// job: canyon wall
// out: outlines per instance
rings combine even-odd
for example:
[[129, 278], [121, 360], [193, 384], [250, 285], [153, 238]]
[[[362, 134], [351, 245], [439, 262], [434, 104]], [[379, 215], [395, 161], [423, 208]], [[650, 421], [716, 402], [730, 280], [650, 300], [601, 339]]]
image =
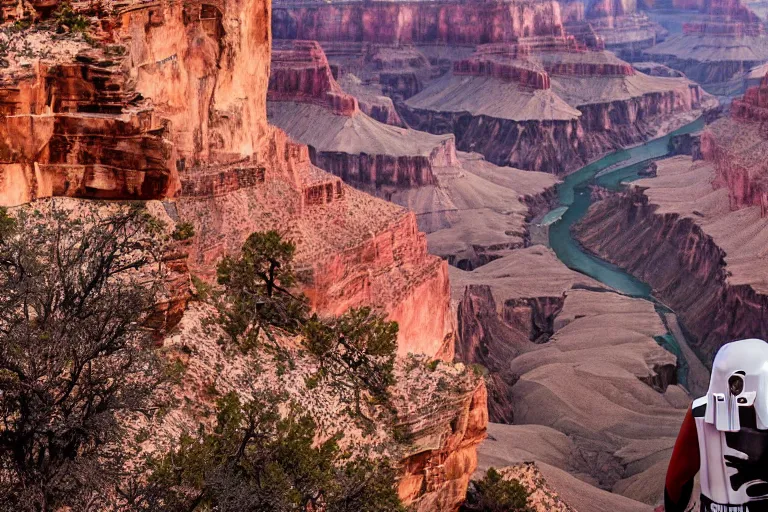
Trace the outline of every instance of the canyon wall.
[[[488, 420], [486, 389], [481, 377], [479, 385], [471, 386], [477, 380], [469, 379], [470, 386], [453, 381], [452, 386], [463, 386], [459, 392], [449, 393], [436, 390], [427, 401], [410, 401], [401, 413], [399, 427], [406, 429], [413, 439], [413, 446], [422, 448], [420, 452], [408, 456], [402, 460], [403, 474], [398, 483], [398, 492], [405, 502], [410, 504], [410, 509], [418, 512], [455, 511], [464, 501], [471, 476], [478, 466], [477, 447], [485, 439]], [[424, 375], [421, 381], [434, 380], [434, 376]], [[434, 441], [441, 438], [439, 444]]]
[[[268, 96], [270, 121], [310, 148], [310, 158], [313, 164], [340, 177], [358, 188], [386, 198], [400, 188], [418, 187], [435, 183], [433, 167], [455, 164], [456, 157], [452, 138], [434, 136], [380, 123], [360, 110], [356, 99], [344, 92], [334, 78], [325, 54], [317, 42], [295, 41], [284, 41], [277, 44], [273, 56], [273, 67]], [[339, 108], [338, 104], [348, 105], [352, 108]], [[373, 58], [375, 66], [381, 61]]]
[[[651, 77], [635, 71], [632, 66], [605, 53], [579, 50], [565, 52], [556, 45], [554, 51], [522, 50], [515, 45], [508, 45], [506, 51], [499, 50], [497, 45], [479, 48], [475, 56], [457, 62], [452, 73], [432, 82], [420, 93], [402, 103], [401, 116], [413, 128], [437, 134], [454, 133], [458, 150], [479, 152], [495, 164], [560, 174], [569, 173], [602, 154], [642, 141], [669, 130], [671, 121], [694, 116], [715, 101], [696, 85], [683, 78]], [[500, 101], [515, 101], [513, 105], [499, 105]]]
[[[267, 123], [267, 92], [270, 79], [271, 3], [260, 0], [213, 0], [204, 2], [130, 3], [99, 22], [98, 46], [74, 34], [60, 42], [52, 33], [34, 26], [18, 37], [41, 52], [12, 52], [0, 83], [0, 205], [15, 205], [50, 196], [123, 200], [158, 200], [170, 223], [193, 223], [195, 233], [169, 260], [188, 282], [191, 275], [210, 280], [222, 255], [236, 253], [247, 236], [256, 231], [275, 229], [297, 245], [295, 263], [313, 308], [323, 314], [338, 314], [353, 306], [370, 305], [399, 322], [398, 355], [417, 353], [436, 358], [452, 359], [454, 323], [449, 306], [447, 264], [427, 252], [425, 235], [418, 230], [414, 214], [358, 191], [311, 164], [309, 148], [290, 140], [286, 134]], [[456, 509], [475, 465], [471, 462], [484, 431], [484, 393], [476, 385], [456, 401], [443, 404], [444, 415], [421, 417], [421, 431], [451, 429], [453, 417], [463, 417], [463, 430], [435, 438], [406, 455], [409, 479], [415, 475], [425, 484], [402, 492], [405, 502], [434, 500]], [[321, 93], [322, 107], [343, 115], [358, 112], [355, 99], [334, 88], [326, 64], [311, 44], [292, 65], [276, 66], [272, 88], [275, 94], [300, 95], [311, 106]], [[166, 325], [185, 317], [176, 305], [163, 305]], [[446, 477], [432, 477], [447, 459], [456, 460]]]
[[680, 10], [661, 10], [652, 15], [675, 30], [675, 34], [654, 47], [645, 49], [642, 58], [665, 64], [684, 73], [689, 78], [699, 83], [709, 92], [731, 98], [743, 92], [743, 77], [752, 69], [768, 61], [768, 39], [765, 35], [763, 23], [747, 3], [739, 0], [695, 1], [680, 1], [674, 0], [671, 7]]
[[274, 37], [278, 39], [305, 39], [337, 42], [341, 41], [392, 44], [407, 44], [436, 43], [468, 45], [511, 41], [520, 36], [562, 34], [563, 29], [559, 3], [554, 1], [502, 0], [483, 2], [437, 2], [399, 1], [374, 3], [353, 1], [340, 4], [295, 2], [281, 0], [275, 2], [273, 22]]
[[344, 93], [334, 78], [325, 54], [319, 44], [313, 41], [294, 41], [290, 42], [274, 42], [271, 60], [270, 79], [267, 97], [268, 101], [283, 101], [306, 102], [320, 105], [339, 115], [351, 115], [359, 110], [357, 100], [352, 96]]
[[763, 217], [768, 215], [768, 185], [766, 181], [768, 170], [763, 158], [763, 150], [768, 147], [768, 77], [764, 77], [759, 85], [748, 89], [743, 97], [735, 99], [731, 105], [731, 116], [716, 120], [701, 136], [701, 148], [704, 158], [713, 162], [716, 173], [713, 187], [727, 189], [731, 209], [736, 210], [750, 206], [758, 206]]
[[575, 233], [584, 246], [628, 270], [652, 286], [657, 297], [676, 311], [691, 334], [692, 342], [708, 364], [721, 344], [734, 339], [766, 336], [768, 329], [765, 314], [768, 298], [762, 261], [765, 241], [766, 211], [762, 180], [764, 165], [760, 156], [768, 147], [752, 117], [760, 114], [759, 96], [756, 92], [744, 98], [732, 116], [717, 120], [704, 130], [696, 157], [679, 156], [657, 162], [657, 178], [641, 180], [627, 193], [606, 198], [593, 205], [582, 223], [575, 228]]
[[575, 230], [578, 239], [588, 249], [629, 271], [652, 286], [656, 295], [677, 313], [691, 335], [689, 340], [705, 362], [710, 363], [719, 347], [725, 342], [750, 337], [765, 338], [768, 334], [765, 312], [768, 305], [768, 296], [758, 293], [749, 285], [737, 285], [729, 283], [724, 251], [694, 221], [675, 214], [657, 213], [658, 206], [650, 203], [640, 190], [631, 194], [605, 199], [595, 204]]
[[13, 206], [44, 197], [63, 196], [108, 199], [159, 199], [175, 195], [179, 187], [178, 173], [172, 160], [173, 147], [169, 132], [151, 108], [143, 107], [136, 92], [126, 85], [126, 77], [121, 73], [120, 59], [116, 62], [105, 56], [102, 60], [83, 57], [80, 62], [44, 63], [38, 61], [30, 71], [16, 75], [4, 74], [0, 85], [0, 205]]
[[[342, 239], [332, 244], [311, 235], [323, 230], [311, 227], [315, 208], [346, 213], [359, 198], [346, 199], [340, 181], [312, 166], [307, 149], [288, 140], [285, 135], [266, 124], [266, 100], [270, 47], [268, 7], [235, 2], [222, 4], [189, 4], [131, 5], [120, 11], [116, 30], [108, 35], [115, 43], [97, 48], [77, 48], [77, 54], [37, 60], [31, 71], [15, 62], [4, 78], [3, 108], [9, 113], [0, 120], [3, 205], [14, 205], [51, 194], [104, 199], [171, 199], [179, 218], [195, 223], [197, 236], [188, 244], [190, 271], [203, 277], [212, 275], [217, 259], [237, 249], [252, 231], [275, 228], [307, 249], [298, 251], [311, 269], [342, 268], [333, 274], [361, 282], [361, 289], [338, 303], [346, 306], [370, 303], [390, 311], [402, 322], [401, 350], [439, 354], [450, 331], [446, 274], [438, 259], [427, 255], [425, 242], [408, 213], [372, 202], [367, 213], [380, 219], [375, 225], [362, 218], [349, 219], [329, 237]], [[310, 48], [298, 54], [311, 59], [299, 63], [305, 74], [291, 75], [294, 66], [278, 67], [274, 88], [308, 97], [321, 90], [330, 109], [356, 104], [354, 99], [333, 88], [324, 57]], [[319, 280], [312, 285], [313, 304], [324, 312], [341, 311], [333, 303], [332, 281]], [[397, 257], [377, 256], [379, 241], [389, 238], [401, 243]], [[435, 296], [428, 315], [410, 307], [415, 293]], [[351, 257], [339, 267], [339, 254], [360, 254], [372, 250], [375, 257], [359, 261]], [[411, 318], [431, 318], [424, 328]]]

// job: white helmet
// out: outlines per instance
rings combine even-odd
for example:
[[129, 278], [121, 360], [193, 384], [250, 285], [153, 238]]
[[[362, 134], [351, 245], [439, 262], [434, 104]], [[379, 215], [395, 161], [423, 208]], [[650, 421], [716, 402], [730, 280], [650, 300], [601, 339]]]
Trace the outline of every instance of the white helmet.
[[725, 344], [718, 352], [714, 360], [710, 384], [707, 394], [707, 404], [704, 422], [714, 425], [717, 430], [734, 432], [740, 430], [739, 407], [754, 407], [757, 427], [762, 430], [768, 429], [768, 343], [758, 339], [746, 339]]

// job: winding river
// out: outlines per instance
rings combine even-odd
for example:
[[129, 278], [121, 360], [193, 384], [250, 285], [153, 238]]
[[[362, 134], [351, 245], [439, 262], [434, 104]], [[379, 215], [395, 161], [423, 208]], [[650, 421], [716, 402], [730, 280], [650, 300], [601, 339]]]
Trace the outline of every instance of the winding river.
[[656, 339], [659, 343], [678, 357], [680, 383], [690, 388], [687, 381], [691, 352], [671, 332], [682, 331], [676, 326], [671, 329], [670, 321], [677, 323], [674, 313], [654, 298], [650, 286], [622, 269], [584, 250], [572, 236], [571, 227], [583, 218], [592, 202], [589, 185], [594, 184], [613, 190], [621, 189], [622, 183], [639, 179], [639, 173], [651, 160], [663, 157], [668, 154], [668, 142], [675, 135], [699, 131], [705, 125], [702, 118], [665, 136], [635, 147], [612, 153], [567, 176], [557, 189], [560, 206], [550, 212], [541, 220], [541, 224], [549, 225], [549, 242], [557, 257], [568, 267], [591, 277], [626, 295], [651, 301], [670, 332]]

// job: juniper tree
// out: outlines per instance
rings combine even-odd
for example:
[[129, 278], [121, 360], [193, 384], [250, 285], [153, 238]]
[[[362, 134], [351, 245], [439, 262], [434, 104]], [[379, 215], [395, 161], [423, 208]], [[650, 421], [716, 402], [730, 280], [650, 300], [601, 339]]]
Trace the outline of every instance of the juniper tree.
[[152, 339], [142, 325], [152, 309], [155, 288], [150, 267], [156, 260], [153, 220], [137, 209], [101, 216], [96, 208], [81, 217], [54, 210], [48, 215], [20, 212], [15, 218], [0, 210], [0, 509], [55, 511], [65, 506], [78, 510], [93, 509], [120, 479], [123, 454], [120, 444], [124, 434], [119, 414], [134, 411], [148, 412], [150, 395], [160, 379], [161, 369], [150, 347]]
[[533, 512], [528, 502], [530, 493], [517, 479], [505, 479], [502, 474], [493, 468], [489, 468], [485, 475], [481, 480], [474, 482], [467, 496], [467, 501], [462, 507], [462, 512]]
[[310, 315], [307, 301], [296, 288], [297, 282], [293, 265], [295, 244], [283, 240], [277, 231], [252, 233], [246, 241], [239, 256], [225, 258], [218, 268], [218, 282], [224, 286], [224, 297], [219, 301], [220, 323], [236, 345], [247, 351], [259, 346], [264, 337], [268, 340], [267, 347], [283, 354], [273, 335], [275, 329], [303, 336], [303, 345], [315, 359], [319, 370], [309, 384], [326, 382], [336, 389], [341, 400], [351, 405], [354, 413], [360, 417], [365, 417], [361, 404], [364, 396], [376, 404], [384, 403], [388, 397], [388, 389], [394, 382], [394, 362], [397, 346], [398, 323], [388, 321], [368, 307], [355, 308], [338, 317], [322, 317], [317, 314]]
[[329, 512], [404, 512], [395, 490], [394, 471], [385, 460], [374, 460], [365, 457], [353, 458], [346, 455], [339, 449], [336, 437], [318, 442], [315, 422], [287, 403], [290, 414], [281, 415], [278, 406], [285, 398], [267, 394], [258, 394], [250, 401], [243, 402], [234, 392], [217, 401], [217, 425], [209, 432], [200, 432], [194, 436], [183, 435], [177, 447], [153, 461], [153, 471], [144, 490], [133, 498], [134, 508], [140, 510], [165, 510], [171, 512], [214, 510], [225, 512], [272, 512], [318, 510]]
[[217, 268], [218, 283], [225, 286], [225, 298], [219, 307], [222, 326], [234, 342], [246, 351], [258, 345], [262, 333], [273, 341], [272, 328], [278, 328], [291, 333], [297, 333], [307, 314], [306, 300], [294, 288], [296, 281], [293, 269], [293, 257], [296, 249], [293, 243], [283, 240], [278, 231], [255, 232], [247, 238], [238, 257], [226, 257]]
[[354, 412], [361, 417], [366, 417], [361, 406], [363, 395], [367, 395], [373, 403], [381, 404], [388, 400], [390, 386], [395, 383], [394, 372], [394, 363], [397, 346], [398, 326], [396, 322], [386, 321], [383, 316], [375, 313], [368, 307], [354, 308], [337, 318], [323, 319], [314, 314], [304, 325], [304, 345], [316, 359], [318, 367], [316, 380], [324, 380], [336, 389], [340, 399], [354, 407]]

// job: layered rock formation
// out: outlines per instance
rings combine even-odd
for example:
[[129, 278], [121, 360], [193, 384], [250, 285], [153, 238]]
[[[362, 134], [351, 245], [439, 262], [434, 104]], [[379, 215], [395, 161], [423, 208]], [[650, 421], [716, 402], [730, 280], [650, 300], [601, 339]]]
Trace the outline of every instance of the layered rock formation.
[[[340, 179], [312, 165], [309, 150], [267, 123], [271, 3], [260, 0], [226, 0], [213, 2], [128, 3], [98, 22], [98, 46], [75, 34], [60, 36], [44, 27], [14, 32], [14, 44], [33, 50], [12, 51], [0, 83], [0, 205], [15, 205], [48, 196], [125, 200], [163, 199], [162, 208], [171, 221], [193, 223], [195, 235], [183, 244], [178, 268], [188, 281], [191, 273], [209, 279], [220, 256], [237, 251], [250, 232], [274, 229], [297, 244], [296, 267], [313, 308], [324, 314], [338, 314], [353, 306], [370, 305], [400, 323], [398, 354], [416, 353], [438, 358], [452, 359], [454, 326], [449, 307], [447, 263], [427, 254], [427, 242], [412, 213], [344, 185]], [[485, 425], [483, 387], [469, 374], [464, 387], [449, 400], [430, 395], [437, 383], [425, 391], [422, 412], [398, 416], [421, 443], [402, 455], [405, 486], [400, 490], [406, 503], [440, 503], [447, 511], [456, 508], [463, 496]], [[336, 88], [318, 49], [313, 45], [291, 54], [294, 64], [276, 67], [272, 83], [273, 94], [301, 95], [304, 105], [347, 115], [360, 114], [355, 98]], [[214, 362], [224, 358], [214, 336], [189, 349], [206, 351], [209, 375], [220, 375]], [[179, 308], [164, 306], [168, 325], [182, 317]], [[235, 390], [240, 383], [237, 373], [223, 376]], [[192, 392], [199, 394], [203, 379], [191, 380]]]
[[408, 382], [407, 386], [401, 386], [398, 405], [398, 428], [410, 438], [410, 447], [405, 449], [402, 460], [403, 474], [398, 483], [400, 497], [416, 512], [425, 512], [457, 510], [459, 505], [464, 501], [470, 478], [478, 466], [477, 448], [485, 438], [488, 421], [486, 388], [480, 377], [462, 365], [444, 365], [431, 371], [423, 365], [414, 368], [414, 361], [408, 361], [403, 369], [402, 382]]
[[269, 86], [267, 98], [272, 101], [290, 101], [318, 105], [340, 115], [351, 115], [360, 110], [357, 101], [353, 96], [345, 94], [334, 78], [326, 57], [320, 45], [313, 41], [296, 41], [292, 42], [273, 44]]
[[73, 46], [78, 52], [78, 59], [48, 62], [37, 60], [29, 67], [13, 67], [0, 78], [0, 168], [0, 204], [8, 206], [21, 204], [41, 197], [62, 196], [113, 199], [159, 199], [175, 195], [179, 188], [179, 178], [171, 157], [173, 147], [169, 132], [153, 109], [140, 100], [140, 95], [128, 84], [120, 66], [124, 58], [100, 55], [81, 44]]
[[707, 91], [722, 96], [731, 97], [743, 93], [741, 76], [752, 68], [768, 61], [768, 41], [764, 33], [762, 20], [750, 9], [749, 5], [738, 0], [708, 2], [673, 2], [670, 9], [652, 13], [653, 17], [668, 26], [674, 34], [665, 41], [644, 51], [645, 58], [665, 64], [684, 73], [689, 78], [701, 84]]
[[[594, 498], [590, 507], [599, 510], [648, 510], [660, 500], [665, 468], [682, 416], [689, 403], [686, 392], [676, 384], [676, 358], [658, 345], [656, 339], [668, 331], [651, 302], [619, 295], [589, 278], [565, 268], [548, 249], [538, 246], [520, 250], [468, 273], [451, 268], [453, 295], [458, 302], [459, 332], [458, 357], [463, 361], [480, 363], [488, 369], [490, 419], [515, 424], [493, 426], [487, 448], [481, 448], [481, 468], [534, 460], [556, 468], [548, 472], [559, 479], [554, 488], [572, 507], [586, 506], [588, 496]], [[611, 495], [594, 487], [622, 495]]]
[[[328, 61], [316, 42], [290, 41], [277, 46], [273, 56], [275, 64], [270, 84], [268, 111], [270, 121], [284, 130], [294, 139], [308, 145], [313, 163], [362, 189], [387, 197], [400, 188], [415, 187], [434, 183], [433, 167], [448, 166], [456, 163], [452, 137], [442, 137], [382, 124], [359, 110], [355, 97], [345, 95], [333, 77]], [[334, 107], [338, 97], [346, 98], [339, 102], [352, 107], [345, 110]]]
[[455, 133], [457, 149], [482, 153], [489, 160], [497, 164], [561, 174], [574, 170], [598, 155], [670, 130], [669, 122], [679, 123], [694, 117], [714, 101], [686, 79], [651, 77], [635, 71], [630, 65], [605, 52], [571, 51], [566, 40], [545, 45], [540, 40], [527, 44], [483, 47], [470, 60], [456, 64], [454, 71], [433, 82], [421, 93], [405, 101], [401, 114], [412, 127], [436, 133]]
[[[601, 24], [606, 32], [613, 31], [618, 45], [642, 48], [656, 41], [657, 28], [635, 11], [634, 4], [562, 2], [499, 1], [460, 3], [448, 0], [434, 3], [395, 1], [372, 4], [363, 2], [311, 3], [282, 0], [275, 6], [274, 31], [277, 38], [318, 40], [335, 64], [339, 78], [349, 72], [362, 82], [353, 86], [359, 98], [381, 93], [394, 99], [402, 119], [415, 129], [437, 134], [454, 133], [459, 150], [480, 153], [496, 164], [555, 173], [567, 172], [603, 153], [653, 136], [674, 113], [699, 109], [702, 101], [699, 89], [683, 80], [664, 83], [635, 78], [631, 66], [602, 52], [605, 39], [596, 27]], [[386, 107], [376, 109], [368, 103], [365, 110], [384, 122], [395, 124]], [[598, 85], [579, 83], [559, 77], [594, 77]], [[583, 90], [598, 90], [603, 97], [577, 97]], [[623, 77], [627, 82], [601, 83], [605, 77]], [[581, 126], [578, 121], [583, 113], [589, 126]], [[463, 56], [478, 46], [474, 56]]]
[[[701, 84], [705, 89], [713, 94], [726, 96], [740, 93], [740, 75], [748, 71], [753, 67], [765, 63], [768, 58], [768, 40], [764, 37], [746, 36], [740, 37], [704, 35], [694, 33], [672, 36], [664, 42], [644, 51], [645, 57], [683, 72], [689, 78]], [[739, 82], [734, 86], [733, 80]]]
[[325, 41], [365, 42], [383, 44], [417, 44], [421, 43], [466, 44], [478, 44], [513, 41], [516, 37], [562, 33], [562, 23], [559, 4], [555, 1], [499, 0], [484, 2], [428, 2], [401, 0], [371, 4], [360, 0], [341, 3], [311, 2], [295, 2], [291, 0], [278, 0], [274, 6], [273, 36], [278, 39], [307, 39]]
[[[658, 297], [676, 311], [690, 332], [691, 342], [705, 361], [711, 361], [718, 348], [724, 343], [734, 339], [765, 336], [768, 332], [764, 314], [768, 301], [764, 256], [768, 233], [768, 221], [762, 217], [759, 205], [732, 210], [729, 190], [718, 178], [718, 164], [705, 160], [693, 162], [689, 156], [680, 156], [657, 163], [657, 178], [638, 181], [633, 191], [627, 195], [610, 198], [595, 204], [575, 233], [587, 248], [622, 266], [652, 285]], [[711, 157], [710, 149], [705, 149], [705, 158]]]
[[372, 118], [380, 122], [394, 126], [405, 127], [405, 126], [399, 115], [391, 98], [385, 95], [381, 87], [363, 84], [360, 78], [351, 73], [345, 73], [342, 77], [339, 82], [343, 90], [349, 93], [357, 99], [360, 110]]
[[597, 16], [588, 20], [603, 40], [605, 48], [626, 59], [635, 60], [645, 50], [666, 39], [668, 32], [657, 23], [653, 21], [643, 12], [632, 11], [618, 15]]
[[[3, 204], [16, 204], [48, 194], [115, 199], [174, 199], [179, 218], [195, 223], [198, 234], [190, 245], [190, 267], [194, 273], [209, 275], [218, 256], [238, 248], [248, 233], [275, 227], [298, 242], [307, 267], [313, 304], [324, 311], [337, 312], [366, 302], [382, 307], [402, 323], [403, 340], [413, 337], [413, 344], [403, 342], [403, 351], [438, 353], [450, 331], [445, 265], [426, 254], [426, 243], [411, 214], [346, 192], [341, 182], [311, 166], [306, 149], [289, 142], [283, 134], [266, 125], [266, 100], [259, 92], [267, 89], [269, 13], [247, 19], [247, 30], [231, 28], [251, 14], [202, 4], [183, 6], [163, 5], [159, 7], [131, 6], [121, 11], [119, 28], [110, 35], [120, 46], [81, 50], [71, 63], [55, 55], [46, 57], [34, 66], [5, 74], [4, 108], [13, 114], [2, 117]], [[331, 234], [310, 224], [318, 209], [327, 220], [343, 214], [346, 221]], [[357, 104], [352, 97], [324, 88], [326, 105], [342, 110]], [[416, 293], [436, 302], [422, 315], [411, 306]], [[292, 78], [279, 68], [275, 87], [294, 92]], [[369, 211], [365, 218], [346, 215], [347, 209]], [[373, 255], [360, 261], [359, 255], [371, 251]], [[434, 306], [443, 312], [434, 316]]]

